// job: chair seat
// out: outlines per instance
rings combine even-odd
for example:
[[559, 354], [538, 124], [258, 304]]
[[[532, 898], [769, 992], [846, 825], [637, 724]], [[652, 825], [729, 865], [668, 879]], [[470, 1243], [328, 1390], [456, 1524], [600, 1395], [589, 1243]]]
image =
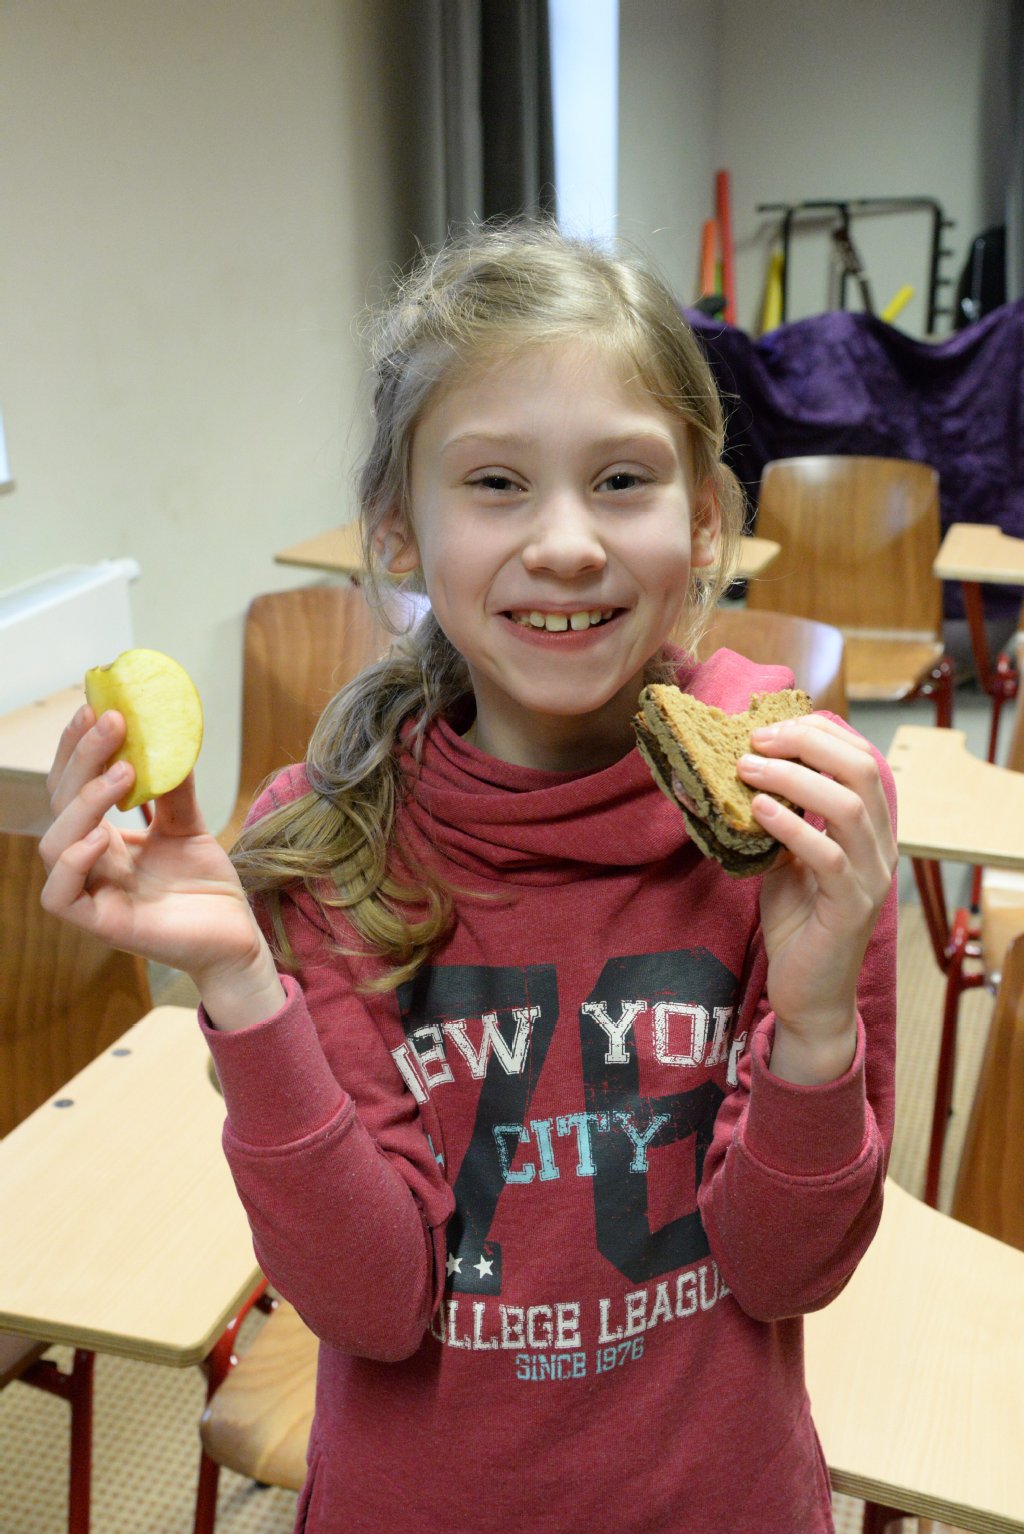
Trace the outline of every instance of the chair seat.
[[846, 690], [850, 699], [858, 701], [897, 701], [910, 697], [930, 675], [942, 658], [944, 651], [941, 642], [914, 637], [906, 639], [898, 635], [862, 634], [846, 629], [844, 633], [845, 643]]
[[305, 1479], [307, 1446], [314, 1408], [318, 1342], [289, 1303], [281, 1301], [213, 1396], [201, 1417], [200, 1434], [207, 1454], [218, 1463], [261, 1483], [299, 1490]]
[[18, 1377], [48, 1349], [48, 1343], [0, 1332], [0, 1389]]
[[1024, 874], [1002, 869], [986, 869], [982, 879], [980, 905], [981, 916], [980, 927], [983, 968], [987, 979], [992, 986], [998, 985], [1007, 949], [1014, 938], [1024, 932]]

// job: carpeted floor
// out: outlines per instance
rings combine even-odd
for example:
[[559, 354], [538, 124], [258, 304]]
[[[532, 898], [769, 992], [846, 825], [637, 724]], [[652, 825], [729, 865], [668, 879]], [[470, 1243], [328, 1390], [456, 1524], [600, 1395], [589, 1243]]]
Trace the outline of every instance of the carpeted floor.
[[[197, 1424], [203, 1403], [203, 1381], [197, 1369], [183, 1372], [101, 1356], [97, 1361], [92, 1534], [190, 1534], [198, 1456]], [[63, 1534], [66, 1527], [67, 1407], [59, 1400], [16, 1383], [0, 1394], [0, 1534]], [[941, 1001], [941, 986], [916, 904], [904, 907], [900, 945], [898, 1114], [891, 1170], [896, 1181], [917, 1195], [922, 1190]], [[955, 1109], [949, 1134], [940, 1203], [948, 1204], [991, 1007], [985, 992], [976, 989], [963, 997]], [[217, 1534], [291, 1534], [295, 1495], [276, 1489], [262, 1490], [226, 1471], [222, 1474]], [[836, 1497], [836, 1534], [860, 1534], [861, 1506], [850, 1498]], [[188, 1002], [187, 982], [174, 981], [161, 988], [159, 999]], [[917, 1521], [907, 1519], [903, 1529], [917, 1531]], [[52, 1357], [65, 1359], [68, 1351], [55, 1348]], [[246, 1326], [259, 1326], [260, 1318], [253, 1316]]]

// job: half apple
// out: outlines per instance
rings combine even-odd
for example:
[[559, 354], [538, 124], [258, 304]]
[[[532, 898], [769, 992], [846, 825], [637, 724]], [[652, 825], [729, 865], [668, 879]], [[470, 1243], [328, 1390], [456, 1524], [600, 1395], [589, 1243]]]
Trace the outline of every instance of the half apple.
[[161, 652], [140, 647], [124, 651], [112, 664], [87, 670], [85, 677], [86, 699], [98, 717], [110, 708], [119, 711], [126, 721], [126, 740], [107, 765], [126, 759], [135, 769], [135, 782], [117, 808], [128, 811], [175, 788], [184, 781], [198, 758], [203, 736], [202, 708], [197, 689], [185, 669], [176, 661]]

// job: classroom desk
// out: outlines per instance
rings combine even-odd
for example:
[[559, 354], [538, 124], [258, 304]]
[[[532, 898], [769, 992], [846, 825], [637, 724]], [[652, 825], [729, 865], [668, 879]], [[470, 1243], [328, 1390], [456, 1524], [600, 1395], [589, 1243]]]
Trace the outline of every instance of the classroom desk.
[[[352, 522], [301, 541], [273, 556], [277, 563], [304, 567], [358, 579], [363, 570], [362, 548], [358, 523]], [[749, 579], [761, 574], [779, 554], [780, 545], [772, 541], [754, 536], [743, 536], [736, 579]]]
[[994, 671], [990, 662], [981, 589], [982, 584], [1017, 585], [1024, 587], [1024, 539], [1007, 536], [998, 526], [989, 524], [953, 523], [947, 530], [933, 565], [933, 571], [940, 579], [960, 581], [978, 681], [993, 700], [993, 716], [989, 760], [994, 760], [1001, 704], [1016, 694], [1016, 679], [1012, 672]]
[[62, 731], [84, 699], [84, 688], [79, 685], [57, 691], [46, 698], [0, 716], [0, 824], [3, 828], [41, 835], [51, 821], [45, 783]]
[[807, 1389], [835, 1489], [848, 1494], [980, 1534], [1022, 1534], [1024, 1526], [1024, 1308], [1024, 1253], [925, 1206], [889, 1179], [880, 1229], [846, 1288], [828, 1307], [805, 1318]]
[[0, 1330], [177, 1367], [203, 1363], [261, 1278], [248, 1226], [219, 1143], [225, 1108], [208, 1075], [208, 1053], [191, 1008], [156, 1007], [0, 1142], [0, 1228], [4, 1235], [0, 1279]]
[[949, 861], [995, 869], [1024, 869], [1024, 775], [973, 756], [966, 750], [964, 732], [948, 728], [903, 725], [897, 729], [887, 755], [894, 777], [898, 801], [897, 840], [900, 853], [911, 858], [922, 910], [938, 968], [946, 980], [934, 1098], [926, 1166], [924, 1200], [933, 1206], [937, 1201], [943, 1151], [954, 1082], [959, 995], [965, 986], [980, 983], [963, 968], [981, 934], [966, 908], [949, 920], [940, 864]]
[[966, 750], [964, 731], [906, 724], [898, 728], [886, 757], [894, 774], [898, 799], [898, 845], [901, 853], [917, 860], [952, 861], [989, 867], [1024, 868], [1024, 776], [975, 757]]

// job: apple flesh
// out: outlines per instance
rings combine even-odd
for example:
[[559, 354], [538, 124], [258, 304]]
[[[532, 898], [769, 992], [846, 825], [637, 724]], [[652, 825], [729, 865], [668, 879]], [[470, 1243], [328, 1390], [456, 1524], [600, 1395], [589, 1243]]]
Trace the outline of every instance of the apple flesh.
[[106, 765], [126, 759], [136, 771], [133, 787], [118, 803], [119, 810], [128, 811], [177, 787], [186, 778], [198, 758], [203, 736], [202, 706], [195, 685], [183, 667], [169, 656], [155, 650], [136, 648], [124, 652], [111, 664], [87, 670], [85, 677], [86, 698], [97, 717], [111, 708], [123, 714], [126, 726], [125, 742]]

